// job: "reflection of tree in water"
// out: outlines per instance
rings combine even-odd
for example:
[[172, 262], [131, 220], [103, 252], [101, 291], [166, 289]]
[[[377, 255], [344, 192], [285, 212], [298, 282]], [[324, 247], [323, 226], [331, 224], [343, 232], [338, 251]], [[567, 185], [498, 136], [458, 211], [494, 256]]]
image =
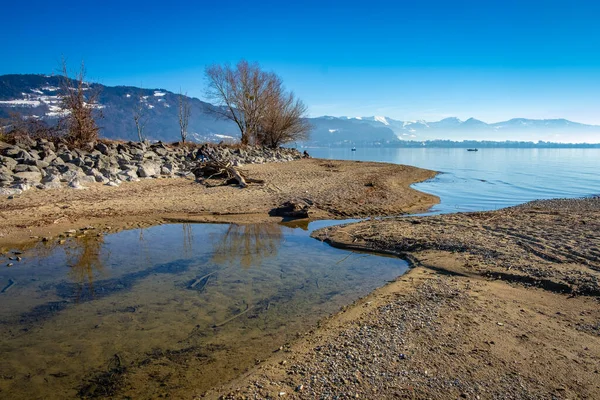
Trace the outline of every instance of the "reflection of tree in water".
[[213, 262], [217, 264], [234, 264], [239, 263], [243, 268], [248, 268], [259, 263], [264, 259], [277, 255], [278, 249], [283, 238], [282, 229], [280, 225], [269, 223], [255, 224], [244, 225], [230, 224], [227, 230], [219, 241], [214, 243], [214, 249]]
[[193, 233], [192, 224], [188, 223], [182, 223], [183, 237], [183, 253], [186, 258], [192, 257], [193, 253]]
[[65, 251], [68, 263], [71, 268], [69, 274], [74, 281], [79, 284], [79, 289], [76, 298], [80, 298], [87, 287], [92, 297], [94, 292], [93, 284], [94, 282], [94, 273], [102, 271], [104, 267], [101, 258], [101, 251], [104, 244], [104, 240], [103, 236], [97, 236], [86, 235], [71, 239], [65, 247]]

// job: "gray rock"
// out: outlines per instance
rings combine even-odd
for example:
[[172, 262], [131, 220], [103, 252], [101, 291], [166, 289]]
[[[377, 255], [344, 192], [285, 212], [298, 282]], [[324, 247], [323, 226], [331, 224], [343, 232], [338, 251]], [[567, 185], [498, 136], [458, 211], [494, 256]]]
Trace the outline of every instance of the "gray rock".
[[51, 182], [43, 183], [37, 186], [40, 189], [45, 190], [54, 189], [58, 189], [62, 188], [62, 185], [59, 180], [58, 182]]
[[115, 181], [108, 181], [105, 185], [107, 186], [116, 187], [120, 186], [120, 180], [119, 182]]
[[0, 173], [0, 182], [11, 182], [13, 181], [12, 172], [11, 174], [5, 173]]
[[42, 160], [36, 160], [35, 165], [38, 169], [39, 170], [41, 170], [47, 168], [50, 164], [49, 162]]
[[63, 182], [71, 182], [76, 179], [83, 175], [81, 172], [72, 170], [65, 171], [67, 172], [62, 173], [60, 180]]
[[97, 143], [95, 147], [96, 150], [105, 155], [109, 155], [111, 149], [106, 144], [102, 143]]
[[20, 147], [16, 146], [9, 146], [4, 149], [2, 153], [5, 156], [9, 157], [16, 158], [17, 154], [19, 154], [22, 150]]
[[27, 182], [36, 183], [40, 182], [42, 178], [42, 174], [40, 172], [30, 171], [26, 171], [22, 172], [18, 172], [12, 175], [18, 179], [14, 179], [18, 181], [23, 181]]
[[81, 176], [77, 179], [79, 180], [81, 184], [91, 183], [95, 183], [96, 181], [96, 180], [95, 176], [87, 175], [83, 176]]
[[73, 160], [68, 161], [63, 159], [63, 160], [68, 162], [79, 167], [83, 167], [85, 164], [85, 162], [83, 158], [79, 157], [75, 158], [71, 159]]
[[24, 182], [20, 182], [22, 183], [17, 183], [12, 186], [12, 188], [18, 189], [22, 191], [25, 191], [30, 189], [33, 185], [32, 183]]
[[36, 166], [23, 164], [19, 164], [14, 168], [14, 172], [16, 173], [23, 172], [40, 172], [40, 171]]
[[57, 157], [58, 158], [53, 159], [50, 164], [53, 165], [64, 165], [65, 163], [62, 159]]
[[87, 188], [83, 186], [79, 180], [80, 179], [73, 179], [68, 185], [70, 188], [79, 190], [83, 189], [87, 189]]
[[48, 183], [59, 183], [61, 182], [61, 178], [58, 173], [48, 173], [48, 171], [46, 171], [46, 174], [41, 181], [43, 184]]
[[148, 178], [157, 175], [160, 171], [160, 167], [158, 164], [150, 162], [144, 162], [138, 167], [137, 172], [138, 176], [144, 178]]
[[64, 161], [65, 162], [71, 162], [75, 157], [69, 152], [65, 152], [58, 154], [58, 157]]
[[153, 152], [160, 156], [167, 156], [168, 152], [168, 150], [163, 146], [159, 146], [161, 147], [154, 147], [152, 148]]
[[130, 169], [122, 171], [116, 175], [122, 180], [129, 180], [132, 178], [137, 178], [138, 176], [136, 170]]
[[101, 167], [103, 168], [99, 168], [99, 171], [102, 175], [107, 177], [113, 175], [118, 175], [116, 174], [120, 173], [120, 169], [116, 167]]
[[0, 188], [0, 195], [5, 196], [9, 196], [18, 195], [22, 193], [23, 192], [21, 189], [13, 188]]
[[15, 159], [8, 157], [0, 156], [0, 165], [2, 165], [9, 169], [10, 170], [14, 170], [14, 169], [18, 164], [18, 163]]

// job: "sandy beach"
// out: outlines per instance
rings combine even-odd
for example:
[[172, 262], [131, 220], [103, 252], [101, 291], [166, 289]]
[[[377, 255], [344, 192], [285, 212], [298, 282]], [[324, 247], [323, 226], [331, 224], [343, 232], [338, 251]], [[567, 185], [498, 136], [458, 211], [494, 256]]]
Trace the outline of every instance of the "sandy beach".
[[435, 172], [407, 166], [364, 162], [307, 159], [289, 162], [245, 165], [249, 177], [265, 180], [265, 185], [253, 184], [243, 190], [234, 186], [220, 186], [208, 187], [189, 179], [177, 178], [145, 179], [138, 182], [128, 182], [116, 188], [99, 184], [88, 184], [86, 189], [32, 190], [10, 199], [6, 197], [0, 198], [0, 247], [52, 238], [67, 230], [90, 226], [105, 232], [176, 221], [219, 222], [235, 222], [239, 223], [277, 221], [282, 218], [269, 218], [269, 211], [287, 201], [295, 199], [309, 200], [313, 205], [310, 211], [311, 218], [324, 219], [393, 215], [426, 210], [438, 201], [438, 197], [412, 190], [409, 185], [433, 177]]
[[434, 177], [434, 172], [406, 166], [377, 163], [311, 159], [246, 166], [250, 177], [267, 182], [242, 189], [232, 186], [205, 187], [191, 179], [148, 179], [124, 184], [116, 188], [92, 184], [87, 189], [31, 190], [13, 198], [0, 199], [0, 244], [4, 249], [25, 247], [40, 240], [55, 241], [67, 230], [93, 226], [98, 233], [176, 221], [249, 223], [281, 220], [268, 212], [286, 201], [297, 199], [311, 202], [310, 216], [316, 219], [379, 216], [399, 216], [322, 229], [313, 233], [315, 238], [345, 249], [391, 254], [410, 261], [411, 271], [330, 317], [292, 343], [273, 350], [274, 354], [231, 382], [205, 393], [193, 393], [198, 398], [491, 398], [600, 398], [600, 305], [598, 300], [600, 271], [600, 199], [538, 201], [497, 211], [421, 217], [399, 217], [405, 213], [423, 211], [438, 202], [437, 197], [411, 189], [410, 184]]
[[600, 312], [598, 279], [600, 275], [599, 231], [600, 199], [594, 199], [537, 201], [520, 206], [491, 212], [453, 214], [440, 216], [399, 218], [323, 229], [314, 233], [315, 237], [339, 247], [389, 253], [408, 259], [414, 267], [410, 272], [323, 322], [321, 327], [277, 354], [274, 358], [234, 383], [209, 395], [227, 398], [275, 398], [281, 396], [292, 398], [506, 398], [517, 399], [574, 398], [600, 398]]

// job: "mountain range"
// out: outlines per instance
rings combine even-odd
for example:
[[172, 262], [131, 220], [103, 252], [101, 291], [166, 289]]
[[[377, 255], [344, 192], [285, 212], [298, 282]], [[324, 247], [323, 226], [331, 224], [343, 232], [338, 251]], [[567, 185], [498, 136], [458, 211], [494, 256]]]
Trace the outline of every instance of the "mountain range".
[[[582, 124], [562, 119], [546, 119], [542, 120], [518, 118], [496, 123], [488, 123], [472, 118], [463, 121], [456, 118], [448, 118], [433, 122], [421, 121], [401, 121], [382, 116], [360, 117], [340, 117], [324, 116], [308, 119], [313, 128], [310, 143], [314, 145], [347, 144], [386, 144], [407, 141], [449, 140], [453, 141], [470, 140], [511, 141], [542, 141], [570, 143], [577, 142], [600, 143], [600, 126]], [[129, 86], [107, 86], [91, 82], [86, 89], [99, 91], [98, 109], [104, 117], [99, 121], [102, 137], [114, 139], [138, 140], [133, 115], [137, 105], [141, 102], [147, 119], [145, 132], [148, 139], [167, 141], [179, 141], [178, 108], [178, 94], [162, 89], [152, 89]], [[52, 124], [61, 114], [59, 91], [61, 80], [60, 76], [12, 74], [0, 76], [0, 118], [7, 118], [11, 112], [18, 112], [23, 115], [43, 119]], [[216, 118], [209, 112], [215, 106], [195, 98], [189, 98], [191, 113], [189, 124], [189, 139], [200, 142], [207, 141], [235, 140], [240, 136], [237, 127], [232, 122]]]

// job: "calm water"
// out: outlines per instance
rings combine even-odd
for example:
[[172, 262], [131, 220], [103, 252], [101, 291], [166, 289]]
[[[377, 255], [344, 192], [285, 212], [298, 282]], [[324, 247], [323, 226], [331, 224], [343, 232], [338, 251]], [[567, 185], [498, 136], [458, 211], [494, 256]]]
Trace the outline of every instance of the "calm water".
[[434, 179], [414, 186], [418, 189], [441, 197], [441, 203], [434, 207], [433, 211], [444, 212], [491, 210], [519, 204], [536, 199], [561, 198], [572, 198], [600, 194], [600, 149], [481, 149], [477, 152], [469, 152], [464, 149], [431, 148], [427, 149], [393, 149], [359, 148], [354, 152], [349, 149], [309, 149], [311, 156], [323, 158], [389, 162], [409, 165], [443, 172]]
[[[101, 236], [93, 232], [67, 239], [65, 244], [50, 243], [22, 249], [22, 261], [8, 260], [14, 253], [8, 252], [0, 258], [0, 335], [0, 398], [39, 398], [108, 397], [155, 398], [168, 392], [172, 398], [190, 398], [217, 384], [234, 377], [317, 323], [319, 319], [406, 272], [407, 264], [399, 259], [357, 253], [336, 249], [309, 237], [309, 230], [328, 224], [322, 221], [315, 224], [293, 227], [274, 224], [236, 225], [214, 224], [171, 224]], [[4, 267], [9, 261], [15, 263], [11, 268]]]
[[[324, 221], [296, 227], [273, 224], [244, 225], [171, 224], [101, 236], [91, 231], [66, 239], [66, 243], [41, 243], [27, 248], [2, 250], [0, 262], [0, 398], [42, 399], [84, 397], [154, 398], [168, 394], [173, 398], [190, 398], [215, 385], [235, 377], [317, 323], [319, 319], [404, 273], [408, 265], [399, 259], [343, 251], [309, 238], [309, 231], [332, 223]], [[418, 189], [441, 196], [438, 212], [496, 209], [539, 198], [576, 197], [600, 193], [600, 150], [481, 149], [478, 153], [459, 149], [357, 149], [311, 149], [314, 157], [394, 162], [442, 171], [435, 179], [416, 185]], [[21, 261], [7, 259], [18, 255], [9, 250], [21, 250]]]

